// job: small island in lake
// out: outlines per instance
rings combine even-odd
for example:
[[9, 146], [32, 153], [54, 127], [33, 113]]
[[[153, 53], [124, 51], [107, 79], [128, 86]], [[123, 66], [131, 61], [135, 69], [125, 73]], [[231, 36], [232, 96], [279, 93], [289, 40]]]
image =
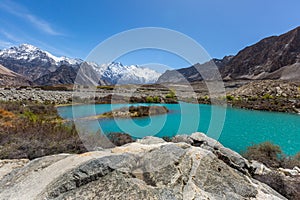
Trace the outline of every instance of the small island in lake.
[[105, 118], [133, 118], [150, 116], [155, 115], [167, 114], [170, 111], [164, 106], [132, 106], [128, 107], [124, 107], [107, 112], [104, 113], [99, 115], [82, 118], [83, 119], [87, 120], [91, 120]]

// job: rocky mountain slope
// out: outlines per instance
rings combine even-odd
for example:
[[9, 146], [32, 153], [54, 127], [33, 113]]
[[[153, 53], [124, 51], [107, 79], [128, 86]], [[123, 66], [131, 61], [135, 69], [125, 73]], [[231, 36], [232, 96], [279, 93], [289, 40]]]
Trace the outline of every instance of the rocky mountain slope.
[[[137, 84], [152, 83], [156, 82], [158, 78], [161, 74], [151, 69], [141, 67], [134, 65], [128, 66], [124, 66], [120, 63], [110, 63], [108, 64], [85, 62], [79, 59], [73, 59], [65, 57], [57, 57], [49, 53], [31, 45], [23, 44], [17, 47], [13, 47], [0, 51], [0, 63], [11, 70], [24, 76], [31, 80], [35, 83], [39, 85], [69, 84], [74, 82], [76, 79], [77, 72], [81, 72], [80, 76], [78, 80], [84, 80], [83, 75], [87, 80], [91, 79], [90, 82], [102, 85], [125, 84]], [[83, 66], [83, 71], [78, 69]]]
[[[275, 79], [288, 80], [300, 80], [300, 27], [297, 28], [279, 36], [274, 36], [266, 38], [253, 45], [247, 47], [242, 50], [235, 56], [227, 56], [220, 60], [214, 59], [208, 63], [200, 64], [187, 68], [165, 72], [159, 79], [158, 82], [182, 82], [182, 80], [195, 81], [201, 81], [202, 78], [198, 72], [200, 68], [203, 69], [209, 69], [212, 61], [217, 65], [224, 80], [241, 80], [245, 79], [250, 80]], [[173, 77], [178, 72], [183, 75], [179, 80]]]
[[65, 65], [62, 65], [55, 70], [57, 71], [51, 72], [50, 72], [36, 79], [34, 82], [39, 85], [49, 85], [68, 84], [73, 84], [75, 81], [78, 69]]
[[231, 59], [229, 63], [222, 69], [222, 73], [224, 77], [232, 79], [279, 79], [292, 80], [296, 79], [300, 81], [300, 27], [297, 28], [279, 36], [274, 36], [266, 38], [251, 46], [247, 47], [241, 51], [235, 56]]
[[182, 83], [189, 82], [202, 81], [203, 79], [202, 75], [200, 73], [200, 72], [205, 74], [205, 78], [206, 80], [211, 78], [212, 80], [216, 80], [212, 74], [211, 76], [211, 69], [219, 69], [225, 66], [232, 58], [232, 56], [227, 56], [222, 59], [213, 59], [210, 61], [203, 64], [198, 63], [190, 67], [176, 70], [168, 70], [159, 77], [157, 83]]
[[272, 200], [286, 199], [268, 186], [252, 178], [247, 169], [259, 170], [261, 166], [248, 161], [236, 153], [224, 147], [216, 141], [200, 133], [196, 133], [188, 137], [177, 137], [174, 142], [168, 143], [161, 139], [152, 137], [148, 137], [120, 147], [76, 155], [62, 154], [35, 159], [24, 166], [12, 171], [6, 169], [6, 175], [0, 181], [0, 199], [130, 199], [158, 199], [171, 200], [182, 199], [186, 200], [199, 199], [259, 199], [263, 200], [268, 199]]
[[19, 74], [16, 73], [8, 69], [2, 65], [0, 63], [0, 85], [7, 86], [28, 86], [32, 85], [32, 83], [24, 77]]

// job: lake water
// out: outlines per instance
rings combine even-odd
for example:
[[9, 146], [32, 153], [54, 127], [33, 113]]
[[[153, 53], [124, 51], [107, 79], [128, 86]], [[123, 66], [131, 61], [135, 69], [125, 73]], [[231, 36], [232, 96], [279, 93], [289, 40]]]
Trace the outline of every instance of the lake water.
[[[167, 136], [171, 137], [177, 134], [190, 134], [197, 131], [203, 132], [216, 139], [225, 146], [239, 152], [243, 151], [248, 146], [266, 141], [270, 141], [280, 146], [286, 155], [293, 155], [300, 151], [300, 115], [282, 113], [258, 111], [254, 111], [217, 106], [181, 103], [179, 104], [158, 104], [161, 106], [166, 106], [170, 111], [168, 114], [141, 118], [129, 119], [105, 119], [82, 122], [83, 129], [91, 132], [95, 132], [99, 130], [106, 134], [112, 132], [125, 132], [130, 134], [136, 138], [140, 138], [149, 135], [160, 137]], [[127, 104], [117, 104], [113, 105], [107, 104], [99, 104], [97, 105], [87, 105], [58, 107], [59, 114], [66, 119], [79, 118], [103, 113], [118, 108], [131, 105]], [[136, 105], [146, 105], [144, 104], [133, 104]]]

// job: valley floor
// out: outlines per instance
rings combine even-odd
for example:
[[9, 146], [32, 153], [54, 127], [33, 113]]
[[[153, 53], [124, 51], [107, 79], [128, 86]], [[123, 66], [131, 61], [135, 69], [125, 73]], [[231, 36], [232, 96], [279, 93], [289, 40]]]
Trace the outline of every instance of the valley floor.
[[176, 84], [172, 83], [164, 84], [136, 85], [103, 86], [93, 87], [85, 87], [77, 88], [73, 91], [73, 87], [30, 87], [8, 88], [0, 88], [0, 101], [29, 101], [41, 103], [60, 105], [65, 105], [87, 103], [103, 103], [107, 104], [114, 103], [177, 103], [180, 101], [195, 103], [212, 104], [222, 104], [226, 103], [235, 107], [258, 110], [276, 111], [281, 112], [300, 113], [300, 82], [265, 80], [260, 81], [231, 81], [222, 83], [216, 82], [197, 82], [189, 84]]

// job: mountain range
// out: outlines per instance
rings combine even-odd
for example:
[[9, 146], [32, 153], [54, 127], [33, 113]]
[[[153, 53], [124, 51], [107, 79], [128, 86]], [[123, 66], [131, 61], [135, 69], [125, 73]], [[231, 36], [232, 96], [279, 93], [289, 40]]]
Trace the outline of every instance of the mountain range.
[[155, 83], [161, 74], [151, 69], [142, 67], [135, 65], [125, 66], [120, 63], [99, 64], [91, 62], [86, 62], [80, 59], [73, 59], [65, 57], [57, 57], [48, 52], [28, 44], [22, 44], [17, 47], [13, 47], [0, 51], [0, 64], [10, 70], [17, 74], [30, 80], [33, 84], [42, 85], [71, 84], [78, 81], [84, 81], [84, 83], [90, 83], [102, 85], [127, 84], [136, 84]]
[[[75, 59], [64, 57], [57, 57], [48, 52], [28, 44], [23, 44], [19, 46], [6, 49], [0, 51], [0, 85], [44, 85], [73, 84], [75, 81], [81, 83], [87, 83], [97, 85], [132, 84], [162, 83], [167, 82], [175, 83], [188, 81], [191, 82], [204, 80], [202, 76], [204, 73], [207, 78], [214, 78], [214, 72], [211, 66], [217, 66], [221, 76], [225, 81], [236, 80], [262, 80], [267, 79], [278, 80], [300, 80], [300, 27], [299, 27], [279, 36], [273, 36], [263, 39], [257, 43], [243, 49], [234, 56], [226, 56], [222, 59], [213, 59], [208, 62], [201, 64], [197, 63], [191, 67], [173, 70], [169, 70], [162, 74], [148, 68], [144, 68], [136, 65], [127, 66], [114, 62], [106, 64], [99, 64], [91, 62], [86, 62], [80, 59]], [[198, 72], [201, 71], [202, 75]]]
[[279, 36], [272, 36], [264, 39], [253, 45], [247, 47], [242, 50], [235, 56], [226, 56], [222, 59], [215, 59], [203, 64], [196, 64], [190, 67], [176, 70], [171, 70], [167, 71], [158, 79], [158, 83], [167, 82], [182, 82], [186, 80], [189, 81], [200, 81], [204, 79], [199, 72], [204, 69], [207, 70], [213, 66], [217, 66], [224, 81], [225, 80], [262, 80], [266, 79], [295, 80], [300, 80], [300, 27], [299, 27]]

